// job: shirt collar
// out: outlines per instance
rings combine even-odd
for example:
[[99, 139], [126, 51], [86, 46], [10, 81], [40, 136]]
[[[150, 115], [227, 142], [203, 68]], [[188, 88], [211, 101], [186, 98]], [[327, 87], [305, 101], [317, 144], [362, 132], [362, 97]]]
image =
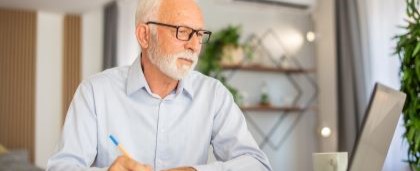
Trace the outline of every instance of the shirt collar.
[[194, 96], [193, 92], [191, 76], [190, 76], [192, 71], [190, 71], [190, 72], [187, 76], [186, 75], [184, 79], [180, 80], [180, 81], [178, 85], [176, 93], [178, 94], [181, 93], [182, 90], [186, 90], [184, 91], [191, 97], [189, 98], [193, 98]]
[[[131, 95], [133, 93], [142, 88], [146, 88], [146, 90], [150, 93], [152, 92], [151, 91], [148, 85], [141, 67], [141, 54], [133, 63], [129, 68], [128, 72], [127, 83], [126, 91], [127, 95]], [[180, 80], [176, 90], [176, 95], [177, 95], [183, 92], [183, 90], [192, 98], [193, 98], [193, 94], [192, 83], [190, 77], [190, 72], [184, 79]]]
[[148, 87], [142, 70], [140, 61], [141, 57], [138, 57], [129, 68], [128, 72], [127, 83], [127, 87], [126, 91], [127, 95], [130, 95], [141, 88], [146, 87]]

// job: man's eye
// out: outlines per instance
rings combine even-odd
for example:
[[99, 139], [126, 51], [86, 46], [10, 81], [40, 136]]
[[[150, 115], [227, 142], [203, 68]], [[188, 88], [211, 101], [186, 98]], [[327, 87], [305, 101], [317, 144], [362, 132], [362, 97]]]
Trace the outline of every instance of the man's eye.
[[187, 29], [179, 29], [178, 32], [180, 34], [188, 34], [191, 32]]

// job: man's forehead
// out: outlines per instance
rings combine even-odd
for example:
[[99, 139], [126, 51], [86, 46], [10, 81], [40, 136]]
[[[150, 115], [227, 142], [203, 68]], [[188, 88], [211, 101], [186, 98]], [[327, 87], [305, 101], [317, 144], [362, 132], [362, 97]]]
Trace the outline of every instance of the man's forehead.
[[[173, 24], [182, 25], [196, 28], [197, 29], [202, 29], [204, 26], [204, 20], [200, 9], [197, 5], [194, 0], [163, 0], [162, 3], [161, 7], [159, 11], [159, 20]], [[188, 4], [183, 4], [186, 3]]]
[[185, 12], [178, 11], [180, 12], [175, 13], [172, 15], [167, 15], [162, 16], [161, 21], [169, 23], [179, 25], [187, 26], [195, 28], [200, 28], [204, 27], [204, 25], [202, 17], [192, 16]]

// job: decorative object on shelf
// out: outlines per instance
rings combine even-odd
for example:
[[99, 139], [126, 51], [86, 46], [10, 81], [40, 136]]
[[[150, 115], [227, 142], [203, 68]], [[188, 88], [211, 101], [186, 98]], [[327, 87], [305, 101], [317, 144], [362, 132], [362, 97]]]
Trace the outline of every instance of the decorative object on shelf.
[[219, 80], [226, 86], [233, 96], [236, 102], [240, 101], [241, 97], [237, 89], [226, 82], [226, 77], [222, 73], [222, 61], [225, 62], [233, 61], [235, 64], [240, 58], [241, 60], [244, 58], [242, 54], [245, 54], [247, 58], [251, 58], [251, 53], [247, 45], [239, 44], [240, 32], [240, 26], [228, 26], [228, 27], [217, 32], [213, 35], [210, 41], [201, 55], [199, 61], [198, 65], [198, 69], [204, 74], [215, 78]]
[[420, 170], [420, 99], [420, 28], [420, 0], [406, 0], [407, 6], [406, 12], [408, 17], [407, 21], [408, 25], [402, 28], [406, 30], [405, 34], [394, 36], [398, 41], [395, 51], [399, 56], [401, 63], [400, 73], [401, 85], [401, 90], [407, 94], [407, 98], [403, 110], [404, 123], [406, 131], [405, 130], [404, 136], [408, 143], [409, 147], [407, 152], [408, 156], [407, 162], [412, 166], [412, 170]]
[[221, 65], [229, 66], [232, 65], [240, 65], [243, 60], [244, 56], [243, 52], [243, 48], [240, 46], [228, 45], [223, 48], [222, 58], [220, 62]]
[[270, 99], [268, 92], [268, 88], [267, 83], [265, 80], [262, 85], [261, 91], [260, 104], [262, 106], [267, 106], [267, 107], [271, 106]]

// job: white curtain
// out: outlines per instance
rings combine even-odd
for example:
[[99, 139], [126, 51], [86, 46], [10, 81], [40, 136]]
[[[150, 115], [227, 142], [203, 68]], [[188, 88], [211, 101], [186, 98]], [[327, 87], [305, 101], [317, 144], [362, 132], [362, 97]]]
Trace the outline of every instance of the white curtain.
[[130, 65], [136, 58], [140, 54], [139, 46], [136, 39], [135, 32], [135, 13], [137, 5], [138, 0], [118, 0], [119, 15], [118, 22], [118, 39], [117, 37], [118, 44], [117, 49], [118, 47], [117, 54], [117, 66]]
[[[369, 49], [368, 49], [370, 69], [369, 77], [370, 77], [368, 89], [372, 90], [375, 82], [380, 82], [399, 90], [400, 85], [399, 76], [398, 77], [400, 62], [397, 56], [393, 54], [396, 41], [391, 38], [397, 34], [403, 31], [396, 26], [404, 24], [405, 8], [405, 1], [401, 0], [359, 0], [359, 3], [365, 11], [359, 16], [367, 22], [362, 23], [362, 26], [366, 28], [367, 35], [362, 37], [367, 39]], [[394, 135], [383, 169], [383, 171], [410, 171], [408, 164], [403, 161], [403, 160], [407, 159], [407, 143], [405, 143], [402, 136], [404, 132], [402, 117], [401, 118]]]

